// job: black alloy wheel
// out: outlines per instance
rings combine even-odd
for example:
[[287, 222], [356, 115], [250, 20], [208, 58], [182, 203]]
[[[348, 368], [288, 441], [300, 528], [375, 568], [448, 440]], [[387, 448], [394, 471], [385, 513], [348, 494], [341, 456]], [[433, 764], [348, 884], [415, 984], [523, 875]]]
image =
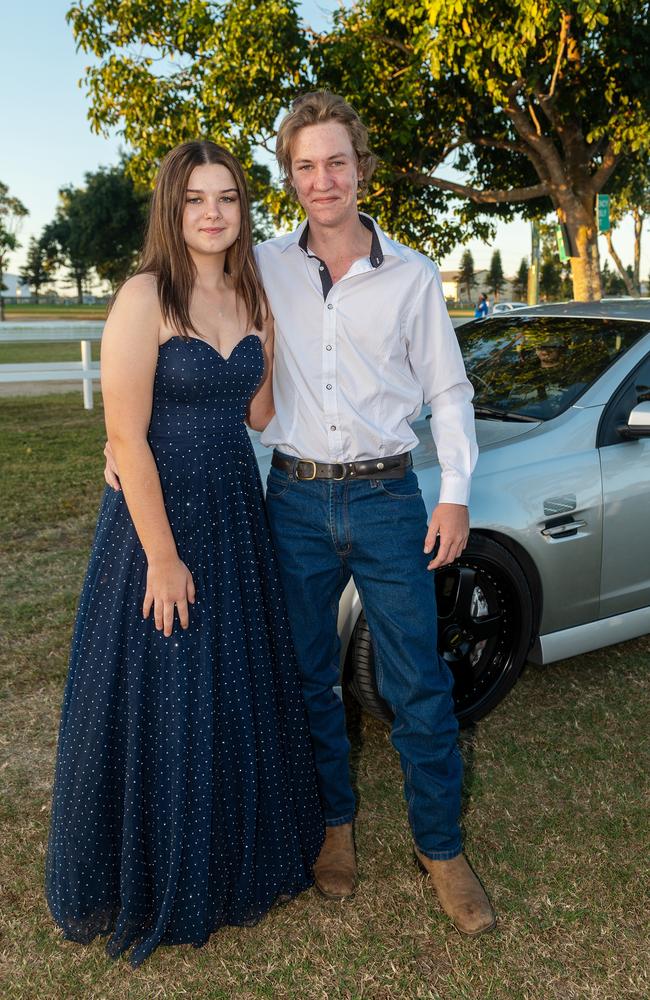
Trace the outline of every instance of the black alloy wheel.
[[[477, 721], [493, 709], [505, 696], [515, 683], [525, 663], [532, 639], [533, 619], [530, 588], [519, 564], [505, 548], [490, 538], [472, 532], [466, 550], [453, 564], [436, 571], [436, 590], [438, 609], [438, 649], [454, 676], [454, 697], [456, 714], [461, 725]], [[376, 689], [371, 635], [363, 612], [354, 630], [346, 661], [346, 677], [350, 691], [365, 710], [383, 721], [392, 722], [394, 714]]]

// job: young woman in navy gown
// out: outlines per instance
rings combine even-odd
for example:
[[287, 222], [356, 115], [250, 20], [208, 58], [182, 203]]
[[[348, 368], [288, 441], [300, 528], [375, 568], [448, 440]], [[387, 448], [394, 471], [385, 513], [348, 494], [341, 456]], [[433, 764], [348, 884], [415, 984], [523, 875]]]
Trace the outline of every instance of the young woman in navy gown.
[[119, 467], [122, 491], [105, 490], [76, 621], [60, 728], [46, 875], [48, 907], [67, 938], [84, 943], [104, 933], [111, 957], [129, 950], [132, 965], [140, 964], [160, 943], [202, 945], [219, 926], [254, 923], [275, 904], [307, 889], [324, 834], [309, 737], [285, 609], [265, 515], [260, 479], [246, 425], [261, 430], [273, 413], [271, 382], [273, 326], [253, 257], [248, 197], [241, 166], [227, 151], [206, 140], [177, 146], [162, 162], [153, 197], [142, 263], [117, 294], [102, 337], [102, 385], [108, 438]]

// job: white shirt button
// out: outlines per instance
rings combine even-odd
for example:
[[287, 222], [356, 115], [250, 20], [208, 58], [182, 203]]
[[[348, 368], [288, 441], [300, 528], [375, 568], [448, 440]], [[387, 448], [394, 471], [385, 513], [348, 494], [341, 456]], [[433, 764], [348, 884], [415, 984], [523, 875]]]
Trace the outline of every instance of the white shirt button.
[[332, 385], [328, 383], [326, 386], [326, 389], [330, 390], [332, 389]]
[[327, 345], [326, 348], [327, 351], [331, 351], [332, 350], [332, 346], [331, 345]]
[[333, 308], [333, 304], [331, 303], [330, 302], [327, 306], [328, 310], [332, 310]]
[[331, 431], [336, 431], [336, 425], [331, 425], [330, 428]]

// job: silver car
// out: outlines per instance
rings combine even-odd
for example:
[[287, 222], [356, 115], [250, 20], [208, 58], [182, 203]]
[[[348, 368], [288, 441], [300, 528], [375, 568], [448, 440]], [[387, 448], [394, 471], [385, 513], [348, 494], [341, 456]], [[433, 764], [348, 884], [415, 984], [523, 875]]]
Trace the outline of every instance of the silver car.
[[517, 303], [507, 301], [495, 303], [492, 309], [492, 315], [497, 315], [502, 313], [506, 313], [521, 309], [526, 308], [526, 303]]
[[[475, 394], [476, 429], [481, 452], [473, 480], [470, 513], [472, 529], [467, 549], [454, 564], [437, 572], [439, 650], [454, 674], [456, 711], [461, 722], [475, 721], [490, 711], [511, 689], [526, 662], [548, 663], [650, 632], [650, 301], [635, 301], [586, 305], [574, 303], [532, 307], [465, 324], [457, 332]], [[375, 686], [372, 642], [357, 592], [351, 583], [341, 598], [339, 620], [342, 680], [367, 711], [388, 721], [392, 717]], [[428, 510], [432, 510], [439, 492], [440, 471], [425, 411], [414, 425], [420, 441], [412, 456]], [[258, 450], [263, 474], [270, 460]]]

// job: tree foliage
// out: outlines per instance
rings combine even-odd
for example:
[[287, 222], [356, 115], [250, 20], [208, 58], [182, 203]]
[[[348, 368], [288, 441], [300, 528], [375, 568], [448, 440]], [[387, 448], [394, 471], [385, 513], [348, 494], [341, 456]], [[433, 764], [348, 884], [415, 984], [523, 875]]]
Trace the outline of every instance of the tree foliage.
[[[3, 278], [8, 263], [9, 255], [20, 246], [17, 235], [22, 219], [29, 214], [28, 210], [18, 198], [10, 194], [8, 186], [0, 180], [0, 292], [5, 288]], [[4, 301], [0, 294], [0, 321], [4, 319]]]
[[[526, 214], [543, 215], [552, 206], [568, 228], [573, 248], [572, 266], [576, 298], [600, 297], [594, 197], [603, 189], [616, 190], [618, 168], [650, 146], [649, 97], [648, 0], [522, 0], [512, 5], [499, 0], [424, 0], [415, 6], [406, 0], [362, 0], [351, 13], [341, 15], [341, 23], [387, 50], [404, 44], [419, 66], [416, 76], [433, 96], [428, 113], [429, 142], [424, 152], [415, 146], [412, 158], [393, 163], [413, 184], [468, 198], [478, 207], [515, 206]], [[428, 17], [405, 41], [400, 32], [417, 8]], [[448, 177], [441, 168], [452, 161], [466, 176], [465, 182]], [[387, 79], [376, 83], [379, 93], [390, 95]]]
[[518, 298], [523, 301], [527, 301], [529, 267], [527, 258], [523, 257], [521, 261], [516, 276], [514, 286], [514, 290]]
[[559, 257], [556, 228], [556, 224], [552, 222], [544, 222], [539, 224], [541, 255], [539, 279], [539, 290], [541, 298], [545, 301], [566, 300], [571, 298], [571, 277], [568, 263], [562, 263]]
[[[617, 194], [611, 206], [610, 216], [613, 230], [627, 217], [631, 215], [633, 226], [633, 268], [624, 267], [620, 257], [614, 245], [614, 231], [610, 230], [605, 235], [609, 253], [616, 266], [625, 294], [636, 296], [641, 295], [641, 277], [640, 270], [642, 237], [644, 225], [650, 213], [650, 153], [636, 158], [625, 166]], [[605, 288], [611, 295], [611, 288]]]
[[[603, 189], [616, 194], [625, 167], [650, 148], [649, 0], [481, 0], [362, 0], [335, 13], [331, 30], [318, 35], [300, 24], [295, 0], [228, 0], [218, 5], [202, 0], [97, 0], [72, 6], [69, 16], [79, 45], [100, 61], [87, 72], [94, 128], [120, 127], [137, 153], [130, 169], [148, 175], [163, 152], [183, 139], [205, 134], [229, 145], [250, 171], [256, 148], [271, 149], [278, 115], [299, 92], [323, 86], [340, 92], [362, 112], [381, 162], [365, 203], [392, 234], [414, 245], [444, 253], [469, 235], [488, 236], [495, 217], [517, 214], [540, 217], [553, 208], [567, 227], [572, 244], [572, 272], [576, 298], [599, 298], [600, 286], [594, 196]], [[291, 218], [295, 210], [280, 192], [256, 175], [257, 193], [279, 221]]]
[[505, 284], [505, 279], [500, 252], [499, 250], [495, 250], [492, 255], [490, 265], [487, 276], [487, 287], [494, 295], [497, 301], [502, 290]]
[[464, 290], [467, 301], [471, 301], [472, 297], [472, 290], [477, 284], [473, 257], [470, 250], [466, 248], [463, 253], [460, 262], [458, 281], [459, 286]]
[[624, 278], [618, 271], [612, 271], [606, 259], [601, 273], [604, 294], [611, 296], [623, 296], [629, 294], [629, 282], [632, 277], [632, 267], [628, 265], [625, 274], [627, 281]]
[[83, 228], [83, 236], [87, 249], [89, 259], [99, 278], [108, 282], [113, 289], [126, 278], [132, 269], [137, 255], [142, 246], [148, 203], [148, 193], [136, 186], [122, 165], [110, 168], [101, 168], [95, 172], [86, 174], [84, 187], [73, 196], [79, 200], [77, 216]]
[[554, 301], [560, 299], [561, 277], [556, 261], [551, 258], [547, 258], [541, 262], [539, 285], [540, 295], [543, 301]]
[[[405, 41], [401, 47], [365, 46], [365, 38], [355, 36], [355, 26], [341, 21], [330, 34], [316, 35], [300, 22], [295, 0], [235, 0], [221, 5], [175, 0], [97, 0], [88, 4], [74, 4], [68, 15], [79, 45], [101, 61], [88, 70], [86, 80], [91, 98], [90, 121], [96, 130], [119, 127], [135, 152], [128, 169], [138, 178], [150, 180], [162, 155], [176, 143], [199, 136], [209, 137], [233, 150], [248, 171], [256, 204], [270, 211], [278, 224], [296, 221], [297, 207], [254, 159], [255, 151], [273, 152], [278, 117], [298, 94], [319, 87], [330, 87], [344, 94], [363, 113], [381, 161], [364, 205], [395, 238], [442, 255], [468, 236], [489, 237], [492, 227], [470, 207], [454, 215], [448, 210], [446, 197], [436, 190], [415, 185], [401, 170], [416, 148], [425, 153], [430, 139], [435, 93], [424, 84], [419, 57], [412, 55]], [[426, 12], [417, 4], [398, 31], [405, 40], [426, 24]]]
[[268, 209], [279, 218], [291, 218], [296, 213], [283, 193], [271, 185], [269, 169], [254, 160], [254, 150], [273, 150], [276, 119], [307, 80], [308, 40], [300, 26], [295, 0], [233, 0], [219, 5], [203, 0], [97, 0], [73, 5], [67, 14], [79, 46], [100, 61], [88, 69], [86, 77], [91, 102], [89, 117], [95, 131], [118, 127], [134, 152], [127, 165], [131, 175], [143, 184], [151, 184], [161, 157], [179, 142], [205, 137], [227, 146], [241, 161], [248, 174], [259, 235], [269, 234]]
[[56, 260], [43, 240], [31, 237], [29, 243], [25, 262], [20, 272], [21, 279], [33, 289], [36, 302], [38, 301], [41, 288], [51, 280], [56, 266]]
[[69, 275], [76, 286], [78, 298], [82, 300], [84, 287], [92, 271], [115, 288], [131, 271], [142, 243], [148, 200], [148, 193], [134, 184], [123, 163], [117, 166], [86, 173], [83, 187], [66, 186], [59, 191], [59, 203], [54, 220], [45, 227], [41, 240], [45, 252], [68, 270]]

